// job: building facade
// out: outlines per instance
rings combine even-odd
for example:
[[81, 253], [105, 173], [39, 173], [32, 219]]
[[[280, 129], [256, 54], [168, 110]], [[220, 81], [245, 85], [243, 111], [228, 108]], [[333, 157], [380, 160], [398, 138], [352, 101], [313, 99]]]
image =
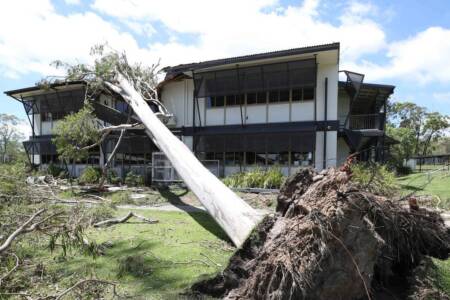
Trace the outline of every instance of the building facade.
[[[361, 159], [383, 160], [389, 139], [385, 134], [386, 101], [394, 90], [394, 86], [364, 83], [364, 75], [347, 71], [339, 72], [339, 43], [329, 44], [167, 67], [165, 79], [158, 86], [160, 100], [174, 116], [166, 125], [206, 164], [212, 163], [218, 166], [215, 172], [219, 177], [256, 168], [278, 167], [287, 175], [304, 166], [313, 166], [318, 169], [341, 164], [350, 153], [358, 152]], [[52, 128], [58, 120], [82, 107], [84, 96], [84, 82], [73, 82], [68, 84], [54, 85], [50, 90], [34, 87], [5, 92], [10, 96], [23, 103], [33, 129], [33, 136], [24, 145], [33, 164], [44, 165], [58, 161], [55, 148], [51, 141]], [[113, 165], [120, 176], [131, 170], [148, 177], [152, 164], [152, 153], [159, 151], [141, 129], [128, 132]], [[122, 100], [101, 95], [94, 104], [97, 117], [106, 124], [120, 124], [126, 120], [128, 106]], [[102, 164], [110, 152], [117, 137], [112, 135], [100, 149], [94, 149], [89, 159], [76, 164], [75, 176], [88, 164]]]

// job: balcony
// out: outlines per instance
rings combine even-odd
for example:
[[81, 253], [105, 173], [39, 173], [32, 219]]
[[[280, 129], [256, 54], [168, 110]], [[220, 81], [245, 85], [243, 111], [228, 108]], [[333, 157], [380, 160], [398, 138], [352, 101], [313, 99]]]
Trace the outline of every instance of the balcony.
[[350, 115], [348, 119], [347, 124], [345, 124], [345, 118], [340, 118], [340, 124], [341, 128], [353, 130], [368, 130], [372, 129], [383, 130], [384, 126], [384, 114], [380, 113], [381, 114], [366, 114]]

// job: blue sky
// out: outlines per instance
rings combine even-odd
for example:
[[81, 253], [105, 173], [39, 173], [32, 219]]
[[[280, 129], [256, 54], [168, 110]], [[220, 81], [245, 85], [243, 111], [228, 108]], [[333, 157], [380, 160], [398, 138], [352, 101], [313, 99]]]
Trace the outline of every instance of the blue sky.
[[[59, 73], [48, 65], [54, 58], [70, 62], [89, 61], [89, 48], [94, 44], [107, 41], [114, 49], [126, 51], [133, 60], [151, 64], [161, 58], [161, 66], [332, 42], [341, 41], [341, 57], [340, 68], [366, 73], [366, 81], [396, 85], [394, 101], [412, 101], [431, 110], [450, 114], [450, 3], [446, 0], [414, 1], [410, 0], [346, 1], [308, 0], [302, 1], [280, 0], [231, 0], [225, 1], [203, 0], [180, 1], [170, 0], [161, 1], [147, 0], [15, 0], [3, 4], [0, 13], [0, 90], [4, 91], [33, 85], [44, 76]], [[2, 94], [0, 98], [0, 112], [14, 114], [25, 119], [23, 106]]]

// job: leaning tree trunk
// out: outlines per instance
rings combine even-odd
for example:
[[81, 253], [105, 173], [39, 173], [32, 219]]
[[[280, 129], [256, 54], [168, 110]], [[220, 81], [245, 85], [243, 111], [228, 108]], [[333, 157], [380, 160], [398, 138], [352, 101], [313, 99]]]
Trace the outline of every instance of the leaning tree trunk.
[[117, 77], [117, 84], [108, 83], [109, 87], [122, 96], [125, 101], [129, 104], [145, 126], [147, 133], [160, 150], [164, 153], [180, 176], [191, 191], [197, 196], [199, 200], [209, 213], [227, 234], [236, 246], [240, 247], [252, 230], [262, 217], [257, 211], [252, 208], [225, 185], [207, 169], [203, 166], [186, 145], [175, 136], [159, 119], [153, 112], [143, 98], [129, 82], [120, 73]]

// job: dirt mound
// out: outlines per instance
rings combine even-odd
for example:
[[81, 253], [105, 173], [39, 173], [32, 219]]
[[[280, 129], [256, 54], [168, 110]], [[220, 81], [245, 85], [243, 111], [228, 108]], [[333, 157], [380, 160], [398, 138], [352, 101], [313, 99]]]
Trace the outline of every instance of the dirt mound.
[[278, 200], [277, 214], [265, 218], [243, 245], [233, 256], [224, 272], [214, 278], [194, 284], [192, 290], [201, 294], [230, 299], [393, 299], [394, 295], [405, 298], [408, 282], [405, 277], [410, 275], [413, 269], [427, 256], [447, 258], [450, 252], [450, 235], [439, 215], [424, 210], [414, 211], [405, 210], [388, 199], [364, 191], [350, 180], [348, 173], [334, 169], [329, 169], [318, 174], [313, 169], [305, 169], [289, 178], [281, 190]]

